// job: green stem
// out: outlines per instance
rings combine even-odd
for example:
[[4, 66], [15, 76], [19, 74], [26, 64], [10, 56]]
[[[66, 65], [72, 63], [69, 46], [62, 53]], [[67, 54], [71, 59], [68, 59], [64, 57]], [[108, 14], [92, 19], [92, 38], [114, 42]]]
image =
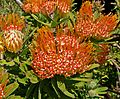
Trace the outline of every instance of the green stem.
[[35, 19], [35, 20], [44, 25], [50, 27], [52, 25], [48, 23], [45, 23], [39, 20], [38, 17], [33, 14], [30, 15]]
[[25, 37], [27, 37], [24, 41], [24, 45], [25, 43], [34, 33], [38, 28], [37, 26], [35, 29], [34, 27], [34, 30], [27, 36]]

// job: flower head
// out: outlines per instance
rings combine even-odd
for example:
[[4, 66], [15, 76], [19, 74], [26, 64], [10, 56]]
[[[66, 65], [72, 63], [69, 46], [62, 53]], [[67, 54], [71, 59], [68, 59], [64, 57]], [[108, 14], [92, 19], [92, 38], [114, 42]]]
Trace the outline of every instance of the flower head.
[[76, 22], [75, 29], [76, 33], [81, 37], [87, 38], [94, 37], [101, 39], [107, 38], [110, 37], [111, 34], [109, 33], [116, 27], [117, 23], [117, 19], [116, 15], [101, 15], [96, 19], [94, 18], [94, 14], [92, 10], [92, 6], [94, 6], [89, 2], [91, 1], [87, 1], [83, 3], [81, 9], [80, 8], [79, 12], [77, 16], [77, 20]]
[[94, 28], [95, 32], [94, 30], [96, 36], [99, 38], [106, 38], [111, 36], [110, 32], [115, 29], [116, 25], [117, 25], [117, 21], [115, 20], [117, 20], [117, 16], [115, 15], [104, 15], [106, 16], [102, 16], [96, 20], [95, 25], [95, 30]]
[[4, 44], [8, 51], [9, 50], [11, 52], [15, 52], [19, 51], [22, 46], [23, 40], [23, 35], [22, 30], [25, 26], [25, 23], [23, 18], [20, 18], [20, 16], [16, 14], [9, 14], [8, 15], [4, 15], [0, 16], [2, 17], [0, 21], [1, 22], [0, 27], [3, 32], [3, 40]]
[[94, 24], [93, 19], [92, 4], [88, 1], [87, 1], [83, 3], [80, 10], [79, 11], [78, 16], [77, 14], [77, 19], [75, 27], [75, 31], [76, 31], [80, 38], [88, 38], [94, 35], [93, 32], [94, 34]]
[[50, 78], [54, 77], [54, 75], [58, 74], [60, 75], [69, 76], [73, 75], [77, 73], [81, 73], [87, 70], [89, 68], [88, 64], [89, 65], [93, 59], [92, 55], [93, 49], [93, 47], [91, 43], [82, 43], [80, 44], [77, 39], [74, 35], [67, 35], [63, 33], [60, 33], [60, 35], [56, 35], [56, 37], [53, 36], [53, 34], [50, 29], [46, 28], [47, 27], [42, 27], [42, 28], [38, 30], [39, 34], [36, 40], [36, 43], [34, 44], [38, 45], [34, 48], [33, 52], [34, 50], [33, 56], [32, 67], [35, 72], [41, 79]]
[[37, 13], [48, 14], [46, 15], [52, 14], [57, 8], [58, 10], [58, 11], [62, 13], [66, 13], [70, 10], [71, 6], [71, 0], [65, 1], [67, 0], [24, 0], [24, 3], [23, 8], [26, 12], [31, 13], [29, 12], [33, 13]]
[[92, 18], [93, 16], [92, 7], [94, 6], [90, 3], [92, 2], [87, 1], [83, 3], [80, 10], [79, 11], [80, 15], [83, 16], [87, 16]]

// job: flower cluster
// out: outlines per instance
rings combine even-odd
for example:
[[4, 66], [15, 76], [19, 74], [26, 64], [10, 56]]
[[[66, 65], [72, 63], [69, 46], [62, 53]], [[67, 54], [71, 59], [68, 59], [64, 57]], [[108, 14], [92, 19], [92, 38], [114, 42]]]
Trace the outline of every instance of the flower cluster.
[[3, 33], [2, 37], [1, 35], [3, 41], [0, 42], [3, 42], [5, 47], [6, 47], [8, 51], [12, 52], [16, 52], [19, 51], [22, 46], [23, 42], [23, 35], [22, 30], [25, 26], [25, 23], [23, 18], [20, 18], [20, 16], [16, 14], [10, 14], [6, 15], [1, 15], [0, 24], [1, 22], [0, 27]]
[[94, 49], [91, 43], [82, 43], [78, 42], [79, 40], [73, 35], [68, 35], [60, 33], [60, 35], [58, 35], [54, 38], [53, 34], [50, 29], [47, 28], [47, 27], [43, 27], [38, 30], [39, 34], [36, 40], [35, 46], [36, 46], [32, 52], [33, 56], [32, 67], [37, 75], [42, 79], [48, 78], [52, 78], [53, 76], [57, 74], [66, 76], [70, 76], [75, 74], [77, 73], [81, 73], [85, 71], [89, 68], [89, 64], [92, 62], [93, 58], [92, 54]]
[[98, 18], [96, 19], [95, 20], [94, 15], [92, 11], [92, 7], [93, 5], [88, 1], [87, 1], [84, 3], [83, 4], [80, 10], [79, 11], [78, 16], [77, 14], [77, 19], [76, 23], [75, 30], [78, 34], [81, 37], [85, 37], [89, 38], [89, 37], [93, 36], [99, 39], [104, 38], [110, 37], [110, 32], [116, 27], [117, 23], [116, 19], [117, 21], [117, 19], [116, 15], [102, 15]]
[[47, 14], [48, 15], [52, 13], [56, 10], [57, 10], [62, 13], [66, 13], [70, 10], [71, 6], [71, 2], [73, 2], [71, 0], [65, 1], [67, 0], [24, 0], [23, 8], [25, 12], [37, 13], [41, 13], [40, 12], [44, 14]]

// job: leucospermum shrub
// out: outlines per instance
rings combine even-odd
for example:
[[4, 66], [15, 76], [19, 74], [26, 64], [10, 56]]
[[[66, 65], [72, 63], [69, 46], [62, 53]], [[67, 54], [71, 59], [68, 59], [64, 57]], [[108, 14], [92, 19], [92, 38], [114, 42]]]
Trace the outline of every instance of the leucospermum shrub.
[[[92, 98], [102, 99], [112, 94], [108, 92], [108, 85], [106, 85], [106, 81], [111, 77], [107, 73], [111, 70], [111, 60], [113, 64], [115, 61], [111, 55], [112, 43], [108, 41], [113, 39], [113, 32], [118, 26], [119, 22], [118, 18], [118, 14], [114, 14], [110, 13], [106, 15], [101, 13], [104, 8], [100, 1], [96, 1], [92, 2], [88, 1], [84, 1], [78, 11], [73, 10], [76, 6], [73, 0], [16, 0], [16, 2], [21, 10], [20, 13], [15, 13], [16, 9], [11, 11], [11, 13], [4, 13], [0, 15], [0, 78], [0, 99], [34, 99], [83, 99]], [[100, 71], [107, 69], [103, 73]], [[10, 2], [13, 0], [7, 0]], [[104, 78], [107, 79], [105, 82]]]

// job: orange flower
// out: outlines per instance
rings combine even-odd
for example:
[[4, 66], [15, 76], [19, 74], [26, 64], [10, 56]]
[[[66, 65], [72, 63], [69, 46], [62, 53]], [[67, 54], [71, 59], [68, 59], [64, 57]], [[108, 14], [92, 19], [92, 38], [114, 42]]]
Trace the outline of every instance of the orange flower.
[[80, 15], [84, 17], [85, 16], [87, 16], [93, 18], [93, 14], [92, 10], [93, 4], [92, 6], [91, 2], [87, 1], [83, 3], [80, 10], [79, 11]]
[[93, 59], [92, 53], [94, 49], [91, 43], [85, 44], [87, 43], [81, 43], [80, 45], [76, 37], [72, 35], [67, 35], [63, 33], [60, 33], [60, 35], [56, 35], [56, 38], [54, 37], [52, 31], [45, 27], [42, 27], [42, 28], [38, 30], [39, 34], [36, 40], [36, 47], [31, 51], [35, 51], [32, 53], [33, 55], [32, 67], [35, 72], [41, 79], [50, 78], [54, 77], [54, 75], [58, 74], [60, 75], [69, 76], [73, 75], [77, 73], [81, 73], [87, 70], [89, 68], [88, 64], [89, 65]]
[[4, 96], [4, 91], [3, 93], [4, 87], [3, 89], [3, 84], [0, 84], [0, 99], [2, 99]]
[[91, 36], [96, 37], [100, 39], [104, 39], [105, 38], [110, 37], [111, 34], [109, 33], [116, 27], [117, 23], [117, 20], [116, 22], [117, 18], [116, 15], [104, 15], [106, 16], [102, 15], [98, 18], [95, 21], [94, 16], [94, 15], [92, 11], [92, 7], [93, 5], [88, 1], [87, 1], [83, 3], [81, 9], [80, 8], [79, 12], [77, 16], [77, 20], [76, 22], [75, 29], [76, 33], [81, 37], [79, 38], [90, 38]]
[[77, 16], [77, 22], [76, 20], [75, 30], [79, 36], [79, 37], [83, 39], [88, 38], [94, 35], [94, 24], [93, 19], [92, 4], [88, 1], [87, 1], [83, 3], [80, 10], [79, 11], [79, 12]]
[[24, 19], [19, 17], [19, 15], [15, 14], [10, 14], [3, 16], [2, 14], [1, 18], [0, 22], [1, 22], [0, 26], [2, 31], [3, 31], [3, 40], [4, 44], [8, 51], [9, 50], [11, 52], [15, 52], [19, 51], [22, 46], [23, 40], [23, 33], [21, 32], [22, 30], [25, 26], [25, 24]]
[[59, 12], [60, 11], [62, 13], [67, 13], [70, 9], [71, 4], [71, 0], [65, 1], [67, 0], [24, 0], [24, 4], [23, 7], [24, 11], [30, 13], [30, 12], [35, 13], [41, 13], [49, 15], [53, 13], [57, 8]]
[[102, 38], [100, 37], [105, 38], [110, 37], [111, 34], [110, 33], [114, 28], [115, 30], [116, 24], [117, 26], [117, 22], [116, 19], [117, 21], [117, 16], [115, 15], [111, 16], [113, 15], [104, 15], [106, 16], [102, 16], [96, 20], [95, 27], [95, 34], [98, 38]]
[[57, 4], [57, 6], [58, 10], [62, 13], [66, 13], [70, 11], [72, 2], [72, 0], [56, 0]]
[[90, 37], [94, 35], [94, 25], [93, 20], [92, 20], [88, 17], [84, 17], [84, 18], [80, 16], [78, 16], [77, 19], [76, 25], [75, 26], [75, 30], [77, 34], [78, 34], [81, 39], [89, 38]]

